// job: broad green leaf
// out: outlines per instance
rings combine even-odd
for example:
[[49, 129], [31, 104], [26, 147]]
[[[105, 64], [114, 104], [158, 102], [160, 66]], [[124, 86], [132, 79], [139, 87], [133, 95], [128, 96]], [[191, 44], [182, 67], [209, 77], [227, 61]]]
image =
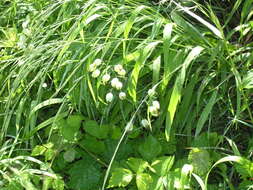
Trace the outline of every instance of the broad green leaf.
[[65, 153], [64, 151], [63, 157], [65, 161], [70, 162], [74, 161], [76, 153], [77, 152], [73, 149], [68, 149]]
[[88, 120], [90, 121], [86, 121], [83, 125], [83, 127], [85, 131], [86, 132], [91, 135], [95, 137], [100, 139], [104, 139], [107, 138], [109, 130], [109, 126], [105, 125], [101, 125], [101, 126], [97, 124], [97, 122], [93, 120]]
[[203, 49], [203, 48], [198, 46], [198, 47], [193, 48], [186, 58], [182, 66], [182, 67], [181, 71], [179, 75], [176, 79], [173, 89], [170, 99], [167, 111], [166, 120], [166, 124], [165, 133], [167, 141], [170, 141], [171, 129], [173, 122], [177, 107], [180, 101], [182, 95], [182, 91], [185, 80], [186, 75], [186, 71], [192, 61], [200, 54]]
[[127, 161], [128, 166], [136, 173], [139, 174], [137, 173], [142, 173], [148, 166], [149, 165], [148, 162], [145, 161], [139, 158], [129, 158]]
[[69, 175], [69, 180], [70, 180], [68, 184], [71, 189], [80, 190], [91, 190], [98, 189], [98, 185], [100, 180], [101, 174], [100, 167], [95, 160], [94, 160], [87, 155], [81, 160], [76, 162], [71, 166], [69, 171], [68, 172], [70, 176]]
[[198, 148], [193, 148], [190, 152], [188, 158], [189, 162], [192, 164], [194, 173], [199, 174], [197, 175], [204, 176], [208, 172], [211, 167], [211, 161], [209, 153], [206, 150]]
[[195, 136], [198, 136], [202, 129], [212, 109], [214, 104], [215, 104], [216, 100], [217, 92], [217, 90], [215, 90], [212, 95], [208, 103], [205, 107], [200, 116], [200, 119], [199, 119], [196, 127]]
[[151, 135], [150, 135], [144, 139], [144, 142], [139, 145], [138, 150], [141, 155], [145, 160], [150, 161], [156, 157], [161, 153], [162, 148], [159, 142], [156, 138]]
[[67, 121], [63, 119], [61, 120], [60, 120], [55, 124], [60, 128], [61, 132], [61, 133], [64, 139], [65, 139], [72, 142], [73, 141], [75, 141], [77, 136], [78, 136], [78, 133], [80, 133], [79, 128], [81, 126], [77, 125], [72, 125], [74, 124], [69, 125]]
[[133, 177], [133, 175], [131, 171], [127, 169], [123, 168], [115, 168], [112, 173], [112, 175], [109, 181], [109, 183], [108, 188], [115, 187], [126, 187], [131, 181]]
[[98, 154], [100, 154], [106, 151], [105, 145], [103, 141], [100, 141], [98, 140], [94, 137], [87, 135], [86, 135], [84, 139], [78, 144], [85, 149], [86, 149], [91, 152]]
[[136, 185], [137, 183], [138, 190], [149, 190], [149, 188], [153, 181], [152, 177], [149, 174], [145, 173], [140, 173], [142, 174], [137, 174], [136, 179]]
[[152, 162], [151, 166], [155, 171], [155, 173], [159, 176], [163, 176], [167, 175], [168, 172], [172, 167], [174, 163], [174, 156], [164, 156], [162, 157], [161, 157]]

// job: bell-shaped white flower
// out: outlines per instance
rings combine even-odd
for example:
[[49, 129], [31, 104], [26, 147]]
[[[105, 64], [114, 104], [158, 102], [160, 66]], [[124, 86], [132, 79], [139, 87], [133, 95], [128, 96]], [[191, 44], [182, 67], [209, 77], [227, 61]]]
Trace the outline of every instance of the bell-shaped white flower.
[[149, 111], [151, 115], [157, 117], [159, 113], [158, 109], [154, 106], [153, 105], [149, 107]]
[[119, 81], [119, 79], [117, 78], [113, 78], [111, 81], [111, 86], [114, 88], [116, 88], [116, 86]]
[[104, 76], [103, 74], [102, 81], [103, 83], [107, 83], [110, 79], [110, 75], [109, 74], [105, 74]]
[[123, 66], [120, 64], [118, 64], [114, 66], [114, 71], [118, 73], [123, 69]]
[[121, 90], [123, 86], [122, 82], [118, 81], [116, 84], [115, 88], [118, 90]]
[[158, 111], [160, 109], [160, 105], [158, 101], [156, 100], [152, 102], [152, 104]]
[[125, 76], [126, 74], [126, 73], [125, 69], [122, 69], [117, 72], [120, 76]]
[[94, 64], [90, 64], [88, 70], [90, 72], [92, 72], [96, 70], [96, 65]]
[[126, 97], [126, 93], [124, 92], [120, 92], [119, 95], [119, 99], [124, 100]]
[[97, 78], [100, 74], [100, 70], [98, 69], [96, 69], [96, 70], [92, 72], [92, 76], [93, 78]]
[[110, 103], [111, 101], [112, 103], [113, 98], [113, 94], [110, 92], [106, 94], [106, 102]]
[[100, 59], [95, 59], [93, 63], [96, 67], [102, 64], [102, 60]]

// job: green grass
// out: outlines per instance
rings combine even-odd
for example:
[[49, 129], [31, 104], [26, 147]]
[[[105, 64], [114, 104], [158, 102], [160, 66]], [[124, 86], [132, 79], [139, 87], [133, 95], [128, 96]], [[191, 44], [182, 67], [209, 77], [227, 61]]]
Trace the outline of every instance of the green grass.
[[[253, 117], [251, 112], [253, 80], [252, 70], [253, 50], [252, 34], [253, 26], [252, 20], [253, 8], [251, 0], [224, 1], [163, 1], [159, 2], [142, 0], [103, 1], [91, 0], [84, 1], [76, 0], [47, 1], [23, 0], [9, 1], [5, 0], [0, 3], [0, 81], [2, 85], [0, 92], [0, 153], [0, 185], [1, 189], [57, 190], [66, 189], [74, 190], [115, 189], [143, 190], [188, 189], [252, 189], [252, 139]], [[118, 78], [119, 82], [112, 88], [111, 82], [113, 78]], [[102, 79], [105, 74], [110, 74], [109, 82]], [[126, 98], [119, 98], [119, 92], [125, 92]], [[113, 93], [113, 99], [108, 101], [108, 93]], [[124, 69], [116, 69], [120, 64]]]

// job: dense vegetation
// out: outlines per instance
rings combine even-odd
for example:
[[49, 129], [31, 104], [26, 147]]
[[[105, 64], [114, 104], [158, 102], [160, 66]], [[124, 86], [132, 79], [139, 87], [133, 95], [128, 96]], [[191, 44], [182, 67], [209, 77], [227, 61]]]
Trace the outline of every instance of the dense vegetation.
[[204, 1], [180, 0], [7, 0], [0, 0], [0, 7], [0, 147], [0, 190], [103, 190], [107, 189], [124, 190], [169, 190], [176, 189], [227, 190], [242, 190], [253, 189], [253, 141], [252, 137], [253, 127], [252, 99], [253, 79], [253, 0], [209, 0]]

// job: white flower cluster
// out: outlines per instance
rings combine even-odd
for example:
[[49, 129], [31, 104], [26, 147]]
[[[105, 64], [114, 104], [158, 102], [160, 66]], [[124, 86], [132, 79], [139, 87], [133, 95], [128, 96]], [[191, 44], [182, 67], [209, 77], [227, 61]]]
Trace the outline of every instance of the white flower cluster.
[[98, 70], [98, 65], [99, 67], [102, 63], [102, 60], [100, 59], [95, 59], [93, 63], [89, 65], [88, 71], [92, 73], [91, 77], [92, 76], [94, 78], [95, 78], [99, 77], [100, 73], [101, 73], [99, 69]]
[[[106, 72], [101, 78], [102, 84], [107, 84], [110, 80], [110, 83], [113, 89], [119, 90], [121, 92], [119, 92], [118, 96], [120, 100], [124, 100], [126, 97], [126, 93], [120, 90], [123, 88], [123, 84], [120, 80], [119, 78], [115, 77], [111, 80], [111, 75]], [[103, 63], [101, 59], [95, 59], [93, 63], [89, 65], [88, 71], [91, 72], [91, 76], [94, 78], [98, 78], [100, 76], [101, 72], [98, 67]], [[114, 71], [118, 74], [119, 77], [123, 77], [126, 75], [126, 71], [121, 64], [118, 64], [113, 67]], [[113, 102], [114, 96], [112, 92], [108, 92], [110, 93], [107, 93], [105, 98], [107, 103]]]

